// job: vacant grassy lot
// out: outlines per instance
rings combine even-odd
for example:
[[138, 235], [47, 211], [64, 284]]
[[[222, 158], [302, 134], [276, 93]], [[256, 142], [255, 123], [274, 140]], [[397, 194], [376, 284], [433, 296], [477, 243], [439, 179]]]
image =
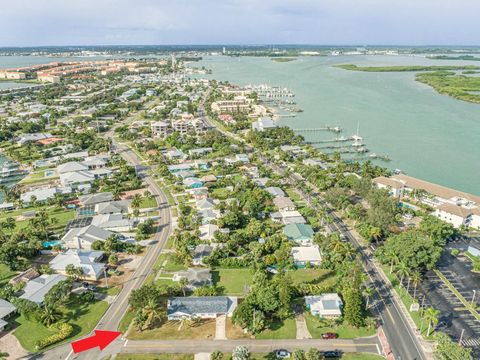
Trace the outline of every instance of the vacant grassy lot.
[[282, 322], [276, 322], [269, 324], [269, 328], [260, 333], [255, 336], [258, 339], [296, 339], [296, 325], [295, 321], [292, 317], [291, 319], [287, 319]]
[[218, 286], [221, 290], [222, 294], [240, 296], [244, 295], [244, 291], [245, 287], [251, 285], [253, 276], [251, 269], [217, 269], [212, 272], [212, 276], [214, 284]]
[[165, 340], [184, 339], [214, 339], [215, 333], [215, 319], [203, 320], [198, 324], [190, 327], [184, 326], [180, 329], [180, 322], [176, 321], [167, 321], [160, 326], [149, 330], [145, 330], [141, 332], [133, 328], [128, 337], [130, 339], [138, 340], [149, 339], [161, 339]]
[[292, 279], [292, 280], [295, 285], [303, 283], [319, 283], [325, 281], [327, 281], [333, 277], [332, 271], [327, 269], [316, 269], [310, 268], [312, 269], [299, 269], [292, 271], [288, 272], [288, 274]]

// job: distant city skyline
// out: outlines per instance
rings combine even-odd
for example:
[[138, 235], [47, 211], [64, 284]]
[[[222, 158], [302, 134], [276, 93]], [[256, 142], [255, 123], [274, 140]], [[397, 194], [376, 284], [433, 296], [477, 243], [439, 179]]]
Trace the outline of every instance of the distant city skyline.
[[218, 45], [253, 44], [383, 45], [480, 45], [480, 26], [476, 17], [480, 10], [480, 2], [472, 0], [422, 0], [418, 1], [366, 0], [362, 2], [351, 0], [261, 0], [177, 0], [173, 1], [157, 0], [84, 0], [80, 1], [48, 0], [6, 0], [2, 5], [2, 20], [0, 24], [0, 47], [30, 46], [131, 45], [207, 44]]

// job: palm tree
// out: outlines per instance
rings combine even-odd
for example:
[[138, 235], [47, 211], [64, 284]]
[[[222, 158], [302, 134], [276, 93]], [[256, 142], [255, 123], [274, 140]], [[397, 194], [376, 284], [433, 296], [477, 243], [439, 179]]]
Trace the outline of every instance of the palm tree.
[[369, 301], [373, 294], [373, 288], [368, 286], [367, 286], [363, 288], [363, 295], [366, 299], [366, 307], [364, 308], [368, 309], [369, 305]]
[[189, 283], [187, 278], [183, 277], [182, 277], [179, 282], [180, 287], [181, 287], [184, 298], [186, 295], [186, 289]]
[[407, 264], [403, 262], [400, 262], [397, 266], [397, 276], [400, 276], [400, 285], [403, 286], [403, 280], [405, 276], [409, 277], [409, 270], [410, 270]]
[[193, 325], [193, 321], [192, 318], [186, 317], [182, 317], [180, 321], [180, 322], [179, 326], [177, 330], [180, 331], [183, 327], [189, 328]]
[[144, 314], [146, 317], [146, 321], [145, 323], [148, 327], [155, 322], [155, 320], [159, 319], [161, 315], [159, 303], [158, 303], [157, 299], [151, 298], [147, 301], [147, 303], [143, 309]]
[[13, 230], [16, 228], [16, 222], [14, 218], [10, 217], [9, 217], [5, 219], [5, 220], [1, 225], [4, 229]]
[[423, 318], [428, 323], [427, 338], [430, 334], [431, 327], [437, 325], [439, 321], [438, 317], [441, 311], [433, 309], [431, 306], [424, 311]]
[[47, 326], [49, 326], [61, 319], [63, 314], [56, 309], [55, 307], [46, 305], [43, 309], [43, 311], [40, 317], [43, 324]]
[[375, 240], [375, 242], [377, 245], [378, 247], [378, 241], [382, 234], [381, 229], [377, 227], [371, 227], [369, 231], [369, 235], [372, 240]]
[[422, 278], [420, 272], [416, 271], [414, 271], [411, 275], [411, 280], [414, 287], [414, 291], [413, 300], [415, 302], [417, 286], [419, 285], [422, 280]]

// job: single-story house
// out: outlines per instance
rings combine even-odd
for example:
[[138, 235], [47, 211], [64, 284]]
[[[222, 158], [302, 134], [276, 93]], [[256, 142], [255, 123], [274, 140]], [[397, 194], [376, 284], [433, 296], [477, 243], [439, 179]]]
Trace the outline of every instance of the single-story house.
[[193, 255], [192, 264], [196, 266], [204, 265], [203, 264], [203, 258], [207, 257], [212, 253], [214, 249], [212, 246], [208, 245], [200, 244], [202, 245], [197, 245], [194, 250]]
[[276, 197], [284, 197], [285, 195], [284, 191], [281, 188], [277, 187], [267, 187], [265, 190], [273, 196]]
[[215, 209], [215, 204], [213, 200], [208, 198], [198, 201], [196, 204], [196, 208], [199, 210]]
[[307, 309], [309, 309], [312, 315], [317, 316], [324, 318], [334, 319], [339, 318], [342, 314], [342, 309], [343, 303], [340, 297], [335, 293], [327, 293], [322, 295], [312, 296], [305, 296], [305, 301]]
[[236, 297], [218, 296], [202, 296], [198, 297], [174, 297], [169, 300], [167, 304], [167, 314], [168, 320], [180, 320], [184, 318], [193, 318], [210, 319], [215, 318], [220, 315], [232, 316], [233, 312], [237, 306], [238, 301]]
[[202, 221], [201, 223], [204, 225], [204, 224], [208, 224], [212, 221], [217, 219], [220, 215], [218, 210], [207, 209], [205, 210], [198, 211], [198, 215], [201, 217]]
[[16, 307], [12, 304], [4, 299], [0, 299], [0, 331], [4, 330], [6, 326], [8, 323], [5, 319], [8, 317], [12, 314], [16, 312]]
[[174, 281], [179, 281], [182, 279], [187, 279], [188, 283], [187, 287], [191, 290], [204, 286], [208, 286], [212, 285], [212, 275], [209, 269], [201, 268], [189, 268], [184, 271], [180, 271], [175, 273], [172, 279]]
[[292, 200], [288, 197], [275, 197], [273, 200], [274, 205], [281, 211], [292, 211], [296, 210], [296, 207]]
[[21, 201], [25, 204], [30, 204], [31, 199], [33, 195], [38, 203], [42, 203], [51, 199], [55, 198], [55, 194], [63, 195], [72, 193], [72, 189], [69, 187], [58, 188], [57, 186], [52, 188], [42, 188], [29, 191], [22, 193], [20, 197]]
[[271, 212], [270, 217], [275, 221], [281, 222], [286, 225], [289, 224], [296, 223], [300, 223], [304, 224], [307, 222], [304, 218], [299, 212], [295, 210], [296, 211], [287, 211]]
[[106, 268], [104, 264], [98, 261], [103, 258], [105, 252], [99, 251], [93, 251], [73, 249], [70, 249], [65, 252], [58, 254], [55, 258], [50, 261], [49, 266], [55, 271], [61, 274], [66, 274], [66, 267], [71, 264], [76, 267], [82, 267], [84, 274], [84, 278], [93, 280], [97, 280], [103, 276]]
[[197, 178], [193, 177], [190, 177], [183, 180], [183, 184], [188, 187], [193, 188], [199, 188], [203, 186], [203, 182]]
[[57, 166], [57, 170], [59, 174], [66, 174], [66, 173], [82, 171], [89, 170], [88, 166], [80, 162], [72, 161], [70, 162], [64, 163]]
[[79, 200], [80, 202], [83, 206], [94, 205], [101, 203], [108, 202], [110, 202], [114, 200], [114, 195], [110, 192], [103, 192], [99, 193], [91, 194], [79, 196]]
[[118, 213], [116, 214], [103, 214], [95, 215], [92, 220], [92, 225], [107, 231], [120, 232], [127, 232], [132, 230], [134, 226], [134, 222], [132, 219], [124, 218], [123, 214]]
[[200, 239], [206, 241], [212, 241], [214, 238], [215, 232], [219, 230], [218, 226], [214, 224], [204, 224], [206, 225], [202, 225], [199, 227], [200, 235]]
[[295, 266], [300, 267], [304, 267], [308, 264], [315, 265], [320, 265], [322, 259], [320, 251], [317, 245], [309, 246], [293, 247], [291, 250], [291, 254], [293, 258]]
[[95, 213], [100, 215], [107, 214], [119, 214], [128, 213], [129, 211], [130, 201], [128, 200], [118, 200], [116, 201], [111, 201], [99, 203], [95, 205], [94, 210]]
[[25, 299], [33, 302], [39, 305], [43, 303], [45, 296], [50, 290], [55, 285], [62, 281], [67, 280], [67, 276], [56, 274], [47, 275], [49, 274], [44, 274], [40, 276], [27, 282], [23, 290], [23, 294], [19, 297], [22, 299]]
[[193, 197], [196, 201], [198, 201], [203, 200], [208, 198], [208, 189], [203, 187], [201, 188], [192, 189], [188, 191]]
[[79, 228], [72, 228], [63, 236], [62, 241], [67, 248], [74, 249], [83, 249], [87, 250], [91, 249], [91, 245], [97, 240], [104, 241], [110, 236], [112, 235], [112, 232], [100, 227], [93, 225], [83, 227]]
[[310, 225], [306, 224], [293, 223], [291, 224], [285, 225], [283, 231], [287, 238], [301, 244], [305, 245], [312, 242], [314, 233], [313, 229]]

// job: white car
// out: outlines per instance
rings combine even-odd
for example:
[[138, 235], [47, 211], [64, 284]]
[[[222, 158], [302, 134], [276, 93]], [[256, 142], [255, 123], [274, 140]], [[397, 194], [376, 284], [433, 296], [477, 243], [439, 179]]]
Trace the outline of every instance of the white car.
[[275, 355], [277, 359], [287, 359], [291, 357], [291, 353], [287, 350], [283, 349], [280, 349], [275, 351]]

